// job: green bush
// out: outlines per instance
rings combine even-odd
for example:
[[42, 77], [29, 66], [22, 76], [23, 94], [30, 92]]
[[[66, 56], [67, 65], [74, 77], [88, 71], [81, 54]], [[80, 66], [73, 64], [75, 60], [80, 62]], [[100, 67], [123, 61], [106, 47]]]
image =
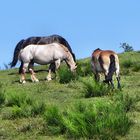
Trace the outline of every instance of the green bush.
[[95, 82], [95, 80], [91, 77], [88, 78], [84, 80], [82, 80], [83, 85], [84, 83], [83, 92], [85, 93], [85, 97], [87, 98], [92, 97], [96, 97], [100, 96], [107, 95], [110, 93], [110, 89], [107, 85], [103, 83]]
[[125, 68], [129, 68], [133, 66], [133, 62], [129, 59], [127, 60], [126, 60], [122, 62], [122, 66]]
[[90, 63], [91, 62], [84, 63], [80, 63], [79, 61], [78, 66], [76, 72], [78, 75], [83, 77], [88, 75], [92, 75], [92, 69]]
[[140, 71], [140, 63], [134, 65], [132, 70], [136, 72]]
[[59, 82], [62, 83], [68, 83], [72, 81], [77, 79], [78, 77], [79, 76], [75, 74], [77, 73], [72, 73], [68, 68], [63, 66], [64, 67], [62, 67], [58, 70], [59, 78]]

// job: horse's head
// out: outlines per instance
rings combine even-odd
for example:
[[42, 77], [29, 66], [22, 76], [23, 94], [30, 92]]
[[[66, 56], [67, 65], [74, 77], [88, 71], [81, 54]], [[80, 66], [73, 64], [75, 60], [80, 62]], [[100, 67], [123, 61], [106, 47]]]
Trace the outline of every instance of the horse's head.
[[76, 72], [77, 64], [76, 66], [76, 62], [75, 64], [71, 64], [70, 67], [71, 72]]

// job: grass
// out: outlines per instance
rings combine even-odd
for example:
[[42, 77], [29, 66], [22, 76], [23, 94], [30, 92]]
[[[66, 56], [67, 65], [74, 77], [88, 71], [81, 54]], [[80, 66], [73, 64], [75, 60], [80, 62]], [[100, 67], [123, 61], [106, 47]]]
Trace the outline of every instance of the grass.
[[[113, 91], [101, 82], [99, 83], [95, 83], [90, 66], [90, 62], [89, 58], [80, 60], [78, 62], [78, 66], [77, 75], [72, 75], [65, 66], [61, 67], [57, 74], [58, 79], [48, 82], [44, 80], [47, 74], [45, 71], [40, 71], [47, 68], [44, 66], [37, 66], [36, 69], [41, 72], [37, 72], [37, 76], [40, 81], [39, 83], [33, 83], [29, 80], [31, 75], [27, 74], [27, 83], [23, 85], [19, 83], [18, 69], [13, 69], [0, 71], [0, 77], [1, 81], [0, 86], [0, 139], [16, 139], [14, 140], [24, 139], [60, 139], [121, 139], [119, 140], [139, 139], [140, 135], [139, 133], [140, 129], [140, 94], [140, 80], [139, 66], [134, 65], [140, 63], [139, 52], [128, 52], [119, 55], [121, 66], [121, 77], [122, 91], [114, 90]], [[128, 59], [131, 58], [131, 63], [130, 67], [124, 66]], [[118, 84], [114, 79], [115, 85]]]
[[2, 83], [0, 83], [0, 105], [2, 105], [5, 101], [5, 97], [6, 99], [5, 95], [5, 91], [4, 91]]
[[112, 92], [114, 92], [110, 90], [112, 89], [105, 84], [103, 83], [94, 82], [96, 81], [91, 77], [89, 77], [87, 78], [83, 80], [82, 79], [83, 87], [84, 87], [83, 90], [84, 93], [86, 98], [93, 97], [97, 97], [107, 95], [111, 93]]
[[121, 103], [115, 104], [112, 102], [96, 101], [97, 102], [87, 103], [80, 102], [62, 112], [56, 107], [52, 107], [46, 112], [44, 117], [46, 124], [46, 126], [49, 132], [54, 135], [57, 134], [65, 134], [67, 138], [73, 138], [77, 139], [81, 138], [96, 139], [97, 137], [100, 139], [115, 139], [117, 135], [124, 135], [129, 130], [131, 123], [131, 122], [126, 114], [124, 104], [122, 105]]

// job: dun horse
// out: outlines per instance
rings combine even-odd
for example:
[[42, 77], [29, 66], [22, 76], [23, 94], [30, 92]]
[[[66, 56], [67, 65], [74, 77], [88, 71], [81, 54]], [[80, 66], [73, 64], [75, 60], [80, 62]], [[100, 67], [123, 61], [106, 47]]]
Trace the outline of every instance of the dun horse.
[[[61, 61], [65, 60], [71, 71], [73, 72], [76, 68], [77, 67], [72, 54], [71, 53], [68, 48], [61, 44], [57, 43], [52, 43], [50, 44], [36, 45], [34, 44], [28, 45], [25, 47], [21, 49], [21, 47], [19, 50], [15, 50], [17, 49], [16, 47], [14, 52], [18, 52], [16, 53], [14, 53], [13, 62], [12, 60], [11, 66], [16, 65], [16, 62], [14, 65], [13, 63], [18, 61], [19, 60], [21, 61], [21, 65], [19, 69], [19, 74], [20, 72], [21, 76], [20, 82], [25, 83], [25, 74], [27, 69], [27, 67], [31, 74], [31, 79], [33, 82], [37, 82], [39, 81], [36, 77], [34, 71], [32, 67], [32, 64], [35, 63], [44, 65], [52, 63], [56, 64], [55, 65], [57, 70], [59, 68], [60, 64]], [[51, 80], [51, 73], [52, 69], [50, 64], [49, 71], [47, 78], [49, 80]]]
[[120, 82], [120, 78], [119, 73], [120, 69], [119, 65], [119, 61], [118, 57], [116, 53], [110, 50], [102, 50], [98, 48], [99, 49], [94, 50], [93, 54], [92, 52], [92, 57], [91, 62], [92, 68], [95, 78], [96, 81], [99, 81], [100, 80], [100, 76], [99, 73], [104, 73], [105, 77], [105, 78], [104, 82], [112, 85], [113, 88], [114, 86], [112, 78], [114, 73], [116, 73], [116, 77], [118, 84], [118, 88], [120, 88], [121, 87]]

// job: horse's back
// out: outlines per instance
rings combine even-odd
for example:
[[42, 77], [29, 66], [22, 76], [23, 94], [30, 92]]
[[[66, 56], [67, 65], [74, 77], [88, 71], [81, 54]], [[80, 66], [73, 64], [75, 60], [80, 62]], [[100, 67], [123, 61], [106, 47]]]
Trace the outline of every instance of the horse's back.
[[114, 51], [110, 50], [104, 50], [96, 49], [92, 54], [92, 65], [95, 70], [99, 72], [102, 72], [108, 69], [109, 69], [110, 65], [110, 64], [115, 63], [115, 66], [116, 64], [118, 68], [119, 67], [118, 64], [119, 66], [119, 61], [118, 56]]
[[45, 44], [41, 45], [39, 44], [37, 45], [33, 44], [26, 46], [22, 51], [21, 49], [20, 58], [23, 62], [27, 62], [28, 60], [28, 62], [32, 59], [33, 59], [35, 63], [42, 64], [46, 64], [50, 63], [50, 62], [55, 60], [59, 58], [62, 59], [66, 56], [65, 55], [63, 47], [62, 48], [61, 44], [56, 43], [53, 43], [49, 44]]

